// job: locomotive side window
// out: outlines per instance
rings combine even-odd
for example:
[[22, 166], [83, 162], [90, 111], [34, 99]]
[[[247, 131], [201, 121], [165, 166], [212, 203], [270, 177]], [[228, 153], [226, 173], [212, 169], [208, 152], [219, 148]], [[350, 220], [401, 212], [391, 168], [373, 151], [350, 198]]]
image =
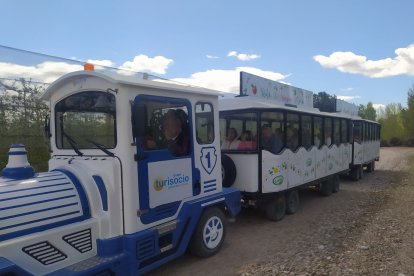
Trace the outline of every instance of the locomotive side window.
[[213, 107], [210, 103], [200, 102], [195, 105], [195, 114], [196, 132], [196, 136], [198, 144], [209, 144], [213, 143], [215, 138], [214, 127], [214, 122]]

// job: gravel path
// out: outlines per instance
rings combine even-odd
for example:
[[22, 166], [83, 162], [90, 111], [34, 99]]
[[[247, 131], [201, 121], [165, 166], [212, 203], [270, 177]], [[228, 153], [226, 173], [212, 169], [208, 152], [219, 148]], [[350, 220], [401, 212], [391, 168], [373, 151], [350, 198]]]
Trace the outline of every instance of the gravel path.
[[376, 171], [372, 173], [365, 173], [363, 181], [355, 182], [343, 179], [340, 192], [329, 197], [320, 197], [315, 191], [307, 190], [300, 193], [301, 201], [301, 208], [296, 214], [286, 217], [280, 222], [271, 222], [256, 210], [244, 210], [235, 223], [230, 225], [226, 241], [220, 253], [208, 259], [199, 259], [187, 254], [155, 271], [152, 275], [331, 275], [414, 275], [414, 211], [414, 148], [383, 148], [381, 152], [381, 160], [376, 165]]

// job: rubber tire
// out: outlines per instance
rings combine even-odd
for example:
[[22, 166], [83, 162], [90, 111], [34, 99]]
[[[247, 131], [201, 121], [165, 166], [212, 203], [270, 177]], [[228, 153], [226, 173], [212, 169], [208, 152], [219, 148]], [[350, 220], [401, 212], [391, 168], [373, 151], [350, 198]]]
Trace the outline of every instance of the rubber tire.
[[300, 202], [299, 194], [297, 190], [291, 190], [293, 191], [289, 191], [286, 195], [286, 214], [293, 214], [297, 212], [299, 208]]
[[333, 190], [333, 183], [332, 179], [334, 178], [329, 178], [329, 179], [322, 181], [322, 183], [320, 185], [320, 193], [322, 196], [326, 196], [326, 197], [331, 195]]
[[[222, 246], [225, 239], [227, 228], [225, 217], [223, 213], [219, 208], [215, 207], [210, 207], [204, 211], [199, 221], [196, 229], [190, 242], [189, 251], [194, 255], [203, 258], [209, 257], [219, 252]], [[211, 217], [216, 217], [220, 219], [223, 227], [223, 234], [219, 243], [216, 247], [212, 249], [207, 247], [204, 242], [203, 237], [203, 232], [207, 222]]]
[[221, 156], [222, 172], [222, 178], [223, 187], [231, 187], [234, 183], [237, 174], [235, 165], [232, 159], [228, 156], [224, 154]]
[[336, 193], [339, 192], [340, 188], [340, 179], [339, 175], [335, 175], [333, 178], [332, 183], [332, 193]]
[[367, 167], [367, 172], [371, 173], [372, 172], [375, 170], [375, 161], [372, 161]]
[[283, 219], [286, 213], [286, 206], [285, 197], [284, 195], [280, 195], [271, 200], [269, 200], [266, 204], [265, 208], [266, 216], [269, 220], [275, 221], [279, 221]]
[[360, 180], [359, 179], [359, 171], [358, 167], [354, 167], [351, 169], [350, 176], [351, 180], [356, 181]]
[[375, 161], [376, 160], [372, 161], [372, 172], [376, 171], [375, 170]]

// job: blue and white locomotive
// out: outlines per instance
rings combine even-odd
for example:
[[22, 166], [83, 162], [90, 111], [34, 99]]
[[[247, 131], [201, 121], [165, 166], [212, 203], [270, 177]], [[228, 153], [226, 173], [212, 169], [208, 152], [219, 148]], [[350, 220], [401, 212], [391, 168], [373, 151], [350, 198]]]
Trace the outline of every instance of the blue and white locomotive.
[[[226, 232], [226, 215], [235, 216], [240, 210], [240, 192], [232, 188], [222, 188], [220, 142], [218, 118], [218, 93], [211, 90], [178, 85], [160, 81], [138, 80], [118, 75], [111, 76], [93, 71], [83, 71], [67, 74], [51, 84], [43, 96], [50, 104], [51, 114], [45, 128], [50, 138], [51, 155], [48, 172], [36, 173], [27, 161], [27, 153], [23, 145], [12, 145], [9, 152], [9, 161], [0, 178], [0, 274], [23, 275], [134, 275], [146, 272], [181, 255], [189, 248], [198, 256], [205, 257], [215, 254], [221, 249]], [[172, 124], [179, 128], [179, 133], [170, 139], [165, 135], [167, 113], [176, 116]], [[182, 145], [188, 149], [174, 152], [172, 148]]]

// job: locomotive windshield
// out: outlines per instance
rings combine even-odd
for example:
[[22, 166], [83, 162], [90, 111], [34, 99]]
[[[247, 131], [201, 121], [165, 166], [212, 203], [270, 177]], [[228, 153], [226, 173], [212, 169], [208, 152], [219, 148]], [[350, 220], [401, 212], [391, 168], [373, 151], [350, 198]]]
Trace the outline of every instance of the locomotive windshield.
[[68, 97], [57, 103], [55, 108], [56, 138], [56, 144], [58, 149], [73, 149], [81, 156], [79, 149], [95, 149], [93, 148], [106, 149], [115, 148], [116, 144], [116, 123], [115, 96], [108, 92], [89, 91], [75, 94]]

